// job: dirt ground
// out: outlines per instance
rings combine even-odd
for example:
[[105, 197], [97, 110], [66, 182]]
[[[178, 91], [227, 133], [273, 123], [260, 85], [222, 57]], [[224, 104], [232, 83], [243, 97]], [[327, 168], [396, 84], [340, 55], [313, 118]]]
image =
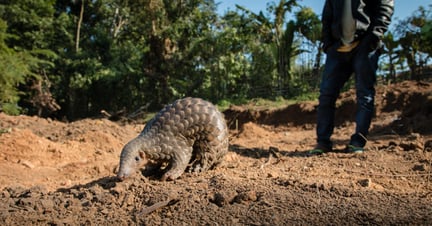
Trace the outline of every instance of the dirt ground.
[[354, 91], [343, 93], [338, 104], [336, 129], [333, 137], [337, 151], [319, 156], [308, 156], [306, 151], [315, 145], [315, 118], [317, 102], [305, 102], [278, 109], [260, 109], [253, 106], [233, 106], [224, 112], [230, 128], [230, 150], [221, 166], [213, 170], [199, 174], [186, 173], [176, 181], [162, 182], [155, 176], [138, 173], [131, 179], [119, 183], [114, 177], [121, 149], [125, 143], [137, 135], [143, 128], [143, 124], [113, 122], [106, 119], [88, 119], [67, 123], [29, 116], [10, 116], [0, 113], [0, 225], [241, 225], [312, 225], [401, 224], [432, 225], [432, 83], [405, 82], [398, 84], [377, 87], [377, 111], [371, 130], [366, 152], [362, 154], [345, 154], [339, 151], [344, 148], [354, 128], [352, 121], [355, 110]]

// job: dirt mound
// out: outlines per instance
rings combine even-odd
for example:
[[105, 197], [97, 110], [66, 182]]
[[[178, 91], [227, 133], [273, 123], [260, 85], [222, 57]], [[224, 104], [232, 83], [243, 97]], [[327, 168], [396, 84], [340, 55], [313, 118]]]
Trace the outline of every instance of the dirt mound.
[[316, 102], [305, 102], [274, 110], [256, 110], [241, 106], [233, 106], [224, 113], [230, 125], [230, 150], [221, 166], [213, 170], [199, 174], [186, 173], [176, 181], [162, 182], [155, 176], [144, 176], [140, 172], [129, 180], [120, 183], [113, 177], [122, 146], [140, 132], [144, 125], [119, 124], [103, 119], [89, 119], [68, 123], [27, 116], [7, 116], [0, 112], [0, 225], [60, 224], [169, 225], [189, 224], [198, 225], [218, 224], [229, 225], [353, 224], [430, 224], [432, 220], [432, 144], [431, 121], [432, 91], [430, 83], [406, 82], [377, 88], [377, 110], [366, 152], [361, 155], [349, 155], [339, 152], [347, 142], [354, 128], [351, 118], [355, 110], [354, 91], [343, 93], [338, 103], [337, 126], [334, 136], [337, 151], [309, 158], [306, 151], [315, 144], [315, 126]]
[[386, 87], [383, 93], [381, 108], [381, 112], [401, 112], [399, 116], [390, 126], [390, 128], [400, 134], [409, 134], [414, 132], [432, 134], [432, 83], [414, 82], [409, 82], [407, 81], [400, 84]]
[[[393, 113], [396, 117], [393, 122], [388, 125], [390, 130], [395, 130], [401, 134], [408, 134], [413, 132], [426, 133], [432, 133], [432, 93], [432, 83], [407, 81], [402, 83], [376, 87], [376, 118], [385, 117], [389, 114]], [[271, 110], [256, 110], [252, 109], [247, 106], [233, 106], [224, 112], [227, 118], [230, 129], [235, 129], [241, 127], [244, 123], [253, 122], [261, 125], [282, 126], [291, 126], [304, 128], [307, 125], [316, 123], [316, 114], [317, 102], [303, 102], [296, 104], [290, 105], [284, 108]], [[340, 126], [346, 123], [353, 121], [356, 109], [355, 90], [351, 90], [342, 94], [337, 103], [337, 108], [335, 118], [335, 122], [336, 126]]]
[[0, 137], [0, 146], [2, 151], [0, 155], [0, 168], [5, 169], [1, 171], [0, 186], [5, 187], [13, 185], [31, 186], [37, 184], [45, 186], [49, 189], [54, 189], [60, 186], [70, 185], [91, 180], [95, 178], [112, 174], [118, 160], [119, 153], [125, 142], [137, 135], [141, 126], [121, 126], [107, 120], [92, 120], [88, 119], [71, 123], [66, 123], [34, 117], [24, 116], [13, 117], [0, 113], [0, 126], [2, 133]]
[[315, 123], [316, 106], [316, 102], [304, 102], [302, 103], [290, 105], [285, 108], [268, 110], [259, 110], [251, 109], [246, 106], [232, 106], [228, 109], [223, 112], [228, 120], [228, 125], [230, 129], [235, 129], [240, 127], [246, 123], [251, 122], [263, 125], [280, 126], [302, 126], [306, 124], [310, 124]]

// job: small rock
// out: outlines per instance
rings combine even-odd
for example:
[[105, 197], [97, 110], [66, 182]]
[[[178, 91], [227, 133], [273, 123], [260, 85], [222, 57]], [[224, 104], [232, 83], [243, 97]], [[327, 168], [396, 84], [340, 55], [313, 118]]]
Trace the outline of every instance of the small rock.
[[219, 193], [215, 193], [213, 199], [210, 201], [220, 207], [222, 207], [227, 204], [229, 203], [227, 199], [225, 198], [223, 194]]
[[394, 141], [390, 141], [388, 145], [391, 146], [398, 146], [396, 142]]
[[417, 164], [419, 165], [414, 165], [414, 167], [412, 169], [415, 171], [426, 171], [426, 168], [424, 164]]
[[258, 199], [255, 191], [245, 191], [247, 192], [243, 192], [239, 193], [236, 197], [235, 196], [232, 202], [235, 203], [240, 203], [250, 201], [256, 201]]
[[42, 212], [49, 212], [53, 211], [54, 207], [54, 205], [55, 205], [53, 201], [48, 199], [43, 199], [45, 200], [40, 200], [40, 203], [41, 207], [39, 211]]
[[110, 209], [105, 209], [105, 208], [100, 211], [103, 215], [108, 215], [110, 213], [109, 210]]
[[424, 145], [424, 150], [427, 152], [432, 152], [432, 140], [427, 140]]
[[277, 178], [279, 176], [277, 172], [268, 172], [267, 175], [268, 178]]
[[26, 160], [19, 160], [18, 163], [21, 164], [26, 167], [32, 169], [36, 167], [30, 162]]
[[213, 197], [209, 201], [217, 205], [218, 207], [222, 207], [231, 203], [232, 203], [232, 199], [233, 201], [237, 195], [238, 197], [238, 193], [234, 191], [223, 191], [213, 194]]
[[9, 192], [5, 189], [1, 192], [1, 197], [4, 198], [10, 198], [11, 196]]
[[61, 182], [60, 184], [61, 186], [70, 187], [72, 185], [72, 181], [68, 179], [66, 180]]
[[358, 181], [358, 185], [359, 184], [363, 187], [370, 187], [372, 183], [370, 178], [366, 179], [363, 179]]
[[418, 133], [412, 133], [405, 139], [409, 140], [414, 141], [421, 139], [421, 135]]

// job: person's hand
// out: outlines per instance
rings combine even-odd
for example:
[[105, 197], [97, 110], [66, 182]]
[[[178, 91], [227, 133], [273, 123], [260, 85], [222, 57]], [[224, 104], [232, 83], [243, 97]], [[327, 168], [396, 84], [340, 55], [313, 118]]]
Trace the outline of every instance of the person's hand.
[[380, 46], [380, 38], [375, 35], [371, 33], [370, 33], [363, 38], [361, 42], [361, 48], [365, 48], [369, 51], [372, 51], [378, 49]]

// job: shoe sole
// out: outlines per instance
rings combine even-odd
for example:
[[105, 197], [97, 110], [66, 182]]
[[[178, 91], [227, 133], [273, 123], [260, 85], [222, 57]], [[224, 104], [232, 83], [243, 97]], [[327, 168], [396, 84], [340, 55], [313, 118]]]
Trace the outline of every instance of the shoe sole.
[[308, 154], [311, 155], [321, 155], [325, 153], [325, 151], [321, 150], [311, 150], [313, 151], [309, 151]]
[[345, 153], [349, 153], [360, 154], [364, 152], [364, 149], [362, 148], [358, 148], [350, 146], [349, 146], [345, 149]]

